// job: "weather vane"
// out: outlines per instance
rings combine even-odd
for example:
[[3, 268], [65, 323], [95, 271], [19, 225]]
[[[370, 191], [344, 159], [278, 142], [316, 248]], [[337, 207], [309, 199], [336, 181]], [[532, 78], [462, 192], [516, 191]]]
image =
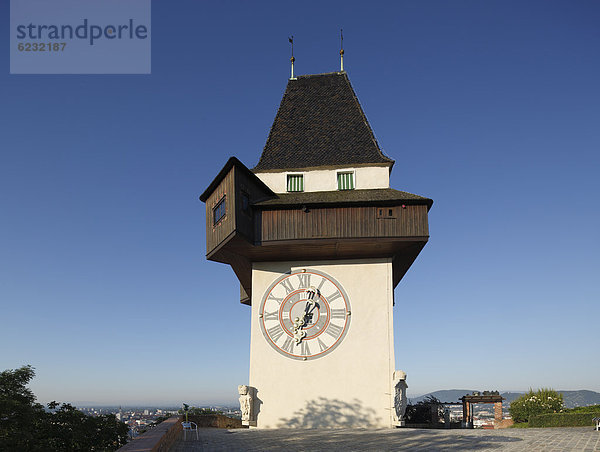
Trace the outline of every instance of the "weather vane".
[[293, 51], [293, 41], [294, 37], [292, 34], [292, 36], [288, 38], [288, 39], [291, 44], [291, 59], [290, 57], [291, 65], [291, 75], [290, 80], [296, 80], [296, 78], [294, 76], [294, 65], [295, 59]]
[[343, 58], [344, 54], [343, 43], [343, 29], [340, 29], [340, 71], [342, 72], [344, 71]]

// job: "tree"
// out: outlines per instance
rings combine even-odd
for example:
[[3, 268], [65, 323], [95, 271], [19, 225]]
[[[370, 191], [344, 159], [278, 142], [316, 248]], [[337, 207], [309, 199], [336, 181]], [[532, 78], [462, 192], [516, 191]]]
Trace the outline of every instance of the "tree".
[[45, 413], [42, 405], [35, 402], [35, 395], [26, 386], [35, 374], [34, 369], [29, 365], [13, 370], [7, 370], [0, 373], [0, 450], [10, 450], [19, 451], [34, 450], [35, 434]]
[[542, 414], [560, 412], [563, 408], [563, 395], [554, 390], [546, 388], [542, 388], [535, 392], [531, 389], [527, 393], [512, 401], [510, 405], [509, 410], [512, 418], [515, 423], [524, 422], [528, 422], [531, 416]]
[[52, 402], [48, 404], [48, 412], [36, 400], [35, 395], [26, 386], [35, 375], [34, 369], [28, 365], [15, 370], [7, 370], [0, 373], [0, 450], [20, 452], [31, 451], [113, 451], [127, 442], [128, 425], [118, 421], [114, 415], [104, 415], [96, 417], [87, 416], [71, 405]]
[[426, 423], [430, 423], [435, 420], [436, 423], [440, 423], [443, 418], [443, 405], [440, 400], [433, 396], [427, 396], [425, 399], [415, 404], [411, 404], [407, 405], [405, 416], [407, 423], [419, 424]]
[[[193, 407], [189, 407], [187, 411], [188, 415], [192, 416], [201, 415], [210, 415], [223, 414], [223, 412], [219, 410], [215, 410], [208, 408], [203, 408], [195, 407], [191, 406]], [[186, 409], [179, 409], [178, 414], [185, 414]]]

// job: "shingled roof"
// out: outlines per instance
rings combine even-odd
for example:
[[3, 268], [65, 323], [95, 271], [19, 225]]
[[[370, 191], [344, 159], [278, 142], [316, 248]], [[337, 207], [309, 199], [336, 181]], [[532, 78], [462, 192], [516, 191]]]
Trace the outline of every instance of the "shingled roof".
[[258, 208], [267, 208], [287, 207], [296, 205], [315, 206], [322, 206], [331, 204], [338, 205], [398, 205], [402, 204], [413, 205], [418, 204], [423, 205], [427, 205], [429, 210], [434, 202], [431, 199], [410, 193], [389, 188], [382, 189], [344, 190], [312, 192], [298, 192], [281, 194], [277, 194], [274, 198], [257, 202], [252, 205]]
[[391, 165], [395, 162], [384, 155], [381, 150], [345, 72], [336, 72], [323, 74], [299, 76], [296, 80], [289, 81], [260, 160], [252, 171], [284, 170], [324, 166], [345, 166], [371, 164], [386, 164]]

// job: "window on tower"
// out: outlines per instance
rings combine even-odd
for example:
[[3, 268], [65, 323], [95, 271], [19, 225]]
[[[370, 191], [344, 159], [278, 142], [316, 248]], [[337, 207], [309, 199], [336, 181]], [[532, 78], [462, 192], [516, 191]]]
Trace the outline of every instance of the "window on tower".
[[226, 212], [226, 196], [222, 196], [224, 197], [217, 203], [213, 209], [213, 222], [215, 225], [225, 216]]
[[337, 182], [338, 190], [352, 190], [355, 188], [354, 179], [354, 172], [337, 172]]
[[304, 192], [304, 183], [302, 174], [287, 174], [287, 192]]
[[376, 218], [379, 219], [396, 219], [398, 214], [397, 212], [397, 208], [393, 207], [378, 207], [376, 210]]

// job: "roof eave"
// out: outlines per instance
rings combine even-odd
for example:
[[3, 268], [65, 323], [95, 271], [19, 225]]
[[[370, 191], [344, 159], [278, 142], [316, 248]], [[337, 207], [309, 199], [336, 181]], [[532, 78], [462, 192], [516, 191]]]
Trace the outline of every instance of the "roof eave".
[[199, 198], [202, 202], [205, 202], [233, 166], [235, 166], [244, 172], [269, 195], [275, 196], [275, 193], [261, 180], [239, 160], [235, 157], [230, 157], [229, 159], [217, 175], [201, 195]]
[[400, 200], [390, 200], [353, 201], [321, 202], [317, 201], [297, 203], [287, 203], [283, 202], [279, 203], [257, 204], [252, 205], [253, 209], [264, 210], [276, 210], [294, 208], [300, 208], [305, 207], [310, 208], [325, 207], [333, 205], [347, 207], [370, 206], [385, 206], [408, 205], [426, 205], [429, 212], [434, 200], [428, 199], [418, 200], [412, 199]]
[[301, 171], [324, 170], [329, 170], [351, 168], [376, 167], [389, 167], [390, 173], [395, 161], [391, 159], [389, 162], [367, 163], [346, 164], [332, 165], [309, 166], [303, 167], [277, 168], [263, 169], [255, 167], [250, 170], [256, 173], [281, 173], [293, 171]]

